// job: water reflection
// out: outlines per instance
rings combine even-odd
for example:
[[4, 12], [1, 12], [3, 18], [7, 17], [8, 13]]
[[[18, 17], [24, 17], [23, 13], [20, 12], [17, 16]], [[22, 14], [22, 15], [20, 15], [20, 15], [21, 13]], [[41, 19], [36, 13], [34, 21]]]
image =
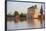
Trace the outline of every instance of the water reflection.
[[33, 19], [33, 20], [32, 24], [34, 28], [41, 28], [41, 24], [39, 19]]
[[[26, 21], [16, 23], [13, 21], [7, 21], [7, 27], [8, 31], [10, 29], [22, 29], [33, 28], [41, 28], [41, 24], [39, 19], [33, 19], [32, 23], [29, 23]], [[44, 23], [44, 22], [43, 21], [43, 23]], [[43, 25], [43, 27], [44, 27], [44, 26]]]

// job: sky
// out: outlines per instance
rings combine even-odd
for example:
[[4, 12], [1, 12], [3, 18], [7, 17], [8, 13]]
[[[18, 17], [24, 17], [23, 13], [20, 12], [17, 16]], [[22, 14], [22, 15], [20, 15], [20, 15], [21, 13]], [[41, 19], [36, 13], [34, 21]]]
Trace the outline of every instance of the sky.
[[36, 5], [37, 5], [38, 9], [42, 8], [41, 7], [41, 5], [42, 5], [44, 9], [44, 5], [43, 4], [39, 3], [32, 3], [20, 2], [14, 2], [8, 1], [7, 4], [7, 14], [9, 14], [13, 15], [16, 10], [17, 12], [18, 10], [19, 14], [24, 13], [26, 14], [29, 7]]

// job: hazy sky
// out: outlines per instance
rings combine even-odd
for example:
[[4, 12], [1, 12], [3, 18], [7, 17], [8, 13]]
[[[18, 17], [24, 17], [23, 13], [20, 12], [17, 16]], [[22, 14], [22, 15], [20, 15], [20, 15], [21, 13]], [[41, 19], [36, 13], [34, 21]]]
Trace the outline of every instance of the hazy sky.
[[37, 5], [38, 9], [40, 9], [42, 4], [40, 3], [28, 3], [24, 2], [26, 3], [22, 2], [12, 2], [8, 1], [7, 4], [7, 14], [9, 14], [13, 15], [15, 11], [18, 11], [20, 13], [18, 14], [23, 13], [27, 13], [28, 8], [32, 6]]

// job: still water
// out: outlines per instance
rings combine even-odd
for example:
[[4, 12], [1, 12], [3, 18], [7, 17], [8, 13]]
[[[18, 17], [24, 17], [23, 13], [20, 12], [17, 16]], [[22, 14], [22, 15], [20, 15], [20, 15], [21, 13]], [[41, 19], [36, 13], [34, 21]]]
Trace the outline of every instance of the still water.
[[35, 20], [31, 23], [29, 23], [26, 21], [16, 23], [13, 21], [7, 21], [7, 30], [10, 31], [15, 31], [17, 29], [24, 29], [35, 28], [39, 28], [44, 27], [44, 20], [41, 27], [41, 25], [40, 21], [37, 19], [33, 19]]

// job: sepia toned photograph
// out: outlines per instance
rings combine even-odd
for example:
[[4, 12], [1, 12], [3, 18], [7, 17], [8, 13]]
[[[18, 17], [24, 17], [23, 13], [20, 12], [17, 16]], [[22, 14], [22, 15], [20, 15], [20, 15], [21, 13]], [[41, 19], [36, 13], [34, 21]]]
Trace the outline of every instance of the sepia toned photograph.
[[15, 1], [16, 2], [12, 1], [7, 1], [7, 31], [12, 30], [10, 31], [14, 30], [18, 30], [29, 29], [40, 29], [45, 28], [45, 3], [43, 2], [37, 3], [39, 2], [35, 3], [37, 2], [27, 2]]

